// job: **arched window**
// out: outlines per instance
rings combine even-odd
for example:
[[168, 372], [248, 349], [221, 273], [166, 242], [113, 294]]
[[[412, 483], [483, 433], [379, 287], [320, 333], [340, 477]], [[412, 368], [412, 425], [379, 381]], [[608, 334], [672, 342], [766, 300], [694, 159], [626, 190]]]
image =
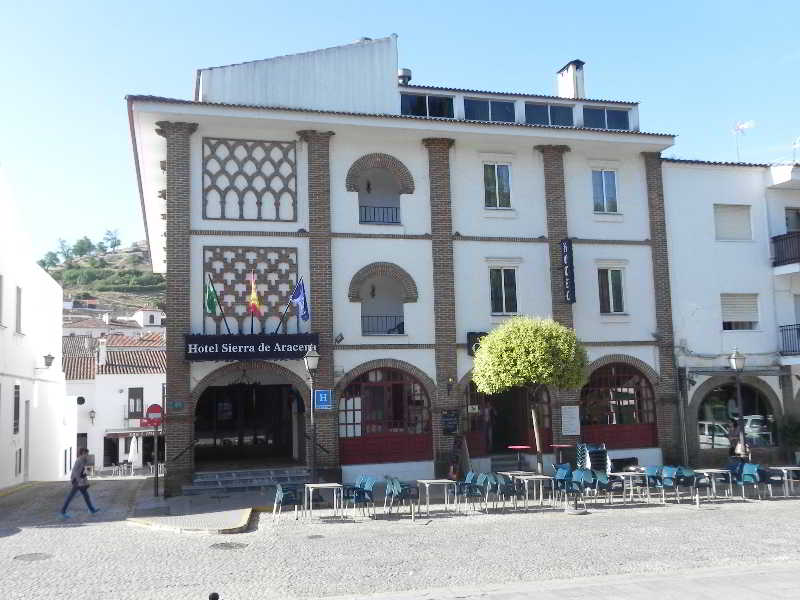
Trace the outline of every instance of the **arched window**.
[[359, 222], [363, 224], [396, 225], [401, 223], [400, 214], [400, 188], [392, 173], [383, 168], [372, 168], [364, 171], [359, 178], [358, 188], [359, 208]]
[[152, 314], [150, 314], [149, 317], [149, 324], [154, 324], [155, 322], [155, 316]]
[[581, 425], [623, 425], [650, 424], [655, 422], [654, 392], [648, 379], [636, 368], [624, 363], [611, 363], [594, 371], [581, 392]]
[[[735, 384], [727, 383], [715, 387], [706, 394], [698, 408], [698, 442], [701, 449], [721, 448], [730, 449], [729, 436], [734, 426], [731, 420], [738, 419], [739, 412]], [[750, 447], [768, 447], [777, 445], [777, 423], [769, 402], [765, 395], [755, 387], [742, 383], [741, 388], [742, 403], [744, 408], [743, 417], [746, 440]]]
[[339, 401], [339, 438], [349, 438], [388, 433], [406, 433], [413, 434], [430, 432], [430, 420], [429, 399], [423, 386], [410, 375], [398, 369], [388, 368], [377, 368], [369, 371], [351, 382], [345, 390]]

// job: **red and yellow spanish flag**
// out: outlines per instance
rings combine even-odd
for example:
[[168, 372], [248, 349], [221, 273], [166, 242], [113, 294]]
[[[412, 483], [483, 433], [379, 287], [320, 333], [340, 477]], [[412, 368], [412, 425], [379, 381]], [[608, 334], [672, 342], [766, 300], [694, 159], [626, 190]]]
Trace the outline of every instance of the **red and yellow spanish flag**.
[[248, 277], [251, 286], [251, 290], [248, 302], [248, 314], [260, 317], [262, 316], [262, 309], [256, 288], [256, 275], [254, 270]]

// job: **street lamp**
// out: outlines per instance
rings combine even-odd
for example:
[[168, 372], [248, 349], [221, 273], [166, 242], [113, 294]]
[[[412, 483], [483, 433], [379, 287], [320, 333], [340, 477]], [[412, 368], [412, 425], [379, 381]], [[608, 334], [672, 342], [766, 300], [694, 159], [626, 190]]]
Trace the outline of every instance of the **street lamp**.
[[89, 417], [93, 426], [94, 422], [94, 421], [96, 417], [96, 411], [93, 409], [91, 409], [88, 414]]
[[314, 375], [318, 367], [320, 356], [318, 352], [313, 348], [308, 350], [304, 357], [304, 361], [307, 372], [309, 376], [311, 391], [311, 413], [312, 438], [311, 461], [311, 483], [317, 483], [316, 470], [316, 452], [317, 438], [315, 417], [314, 408]]
[[735, 347], [733, 352], [729, 357], [730, 368], [734, 370], [738, 412], [739, 444], [741, 445], [741, 456], [745, 455], [746, 451], [746, 440], [744, 428], [743, 409], [743, 405], [741, 393], [741, 388], [740, 375], [745, 365], [746, 357], [738, 351]]

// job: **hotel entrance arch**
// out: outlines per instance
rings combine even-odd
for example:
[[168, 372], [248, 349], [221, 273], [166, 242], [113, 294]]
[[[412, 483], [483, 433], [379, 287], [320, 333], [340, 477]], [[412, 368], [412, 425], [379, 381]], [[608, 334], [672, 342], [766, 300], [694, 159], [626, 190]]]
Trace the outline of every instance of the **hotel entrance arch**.
[[194, 457], [196, 470], [221, 470], [241, 468], [255, 468], [273, 465], [303, 464], [305, 459], [305, 443], [303, 439], [305, 424], [305, 409], [309, 395], [308, 387], [299, 376], [288, 369], [267, 361], [242, 361], [218, 369], [204, 378], [192, 393], [195, 403], [194, 434], [195, 438]]

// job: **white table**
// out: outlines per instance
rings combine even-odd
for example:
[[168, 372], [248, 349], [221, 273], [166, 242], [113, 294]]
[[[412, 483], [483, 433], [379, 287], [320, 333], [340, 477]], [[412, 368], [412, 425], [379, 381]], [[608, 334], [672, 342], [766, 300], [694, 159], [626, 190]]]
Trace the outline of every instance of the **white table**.
[[318, 490], [329, 489], [333, 491], [333, 516], [336, 517], [338, 512], [341, 511], [341, 518], [344, 518], [343, 501], [343, 485], [339, 483], [305, 483], [304, 512], [309, 518], [313, 518], [313, 494], [314, 490]]
[[430, 479], [428, 480], [425, 479], [421, 480], [416, 480], [418, 484], [423, 485], [425, 489], [426, 501], [426, 510], [427, 516], [430, 516], [430, 504], [429, 487], [432, 485], [441, 485], [444, 489], [444, 506], [446, 512], [448, 505], [448, 490], [449, 486], [453, 486], [453, 494], [455, 499], [456, 493], [456, 487], [458, 482], [447, 479]]
[[544, 481], [553, 481], [553, 477], [541, 474], [532, 474], [530, 475], [517, 475], [516, 477], [524, 483], [525, 489], [525, 510], [528, 511], [529, 489], [529, 482], [534, 482], [539, 484], [534, 486], [534, 493], [538, 486], [539, 504], [541, 507], [544, 503]]
[[783, 466], [769, 467], [770, 469], [781, 470], [784, 476], [784, 491], [786, 496], [788, 497], [791, 491], [793, 494], [793, 481], [791, 478], [791, 472], [800, 472], [800, 466], [791, 465], [787, 466]]
[[650, 487], [648, 477], [645, 472], [627, 471], [621, 472], [613, 472], [609, 473], [609, 477], [619, 477], [623, 479], [623, 503], [625, 503], [625, 494], [626, 490], [630, 490], [629, 494], [631, 503], [634, 503], [634, 479], [639, 478], [644, 478], [645, 481], [644, 486], [646, 489], [647, 502], [651, 501], [650, 492]]
[[729, 493], [730, 497], [733, 497], [733, 489], [732, 474], [728, 469], [712, 468], [704, 468], [702, 469], [694, 469], [695, 472], [705, 475], [710, 478], [712, 489], [712, 493], [715, 498], [717, 497], [716, 480], [715, 475], [723, 475], [727, 476], [729, 487]]

